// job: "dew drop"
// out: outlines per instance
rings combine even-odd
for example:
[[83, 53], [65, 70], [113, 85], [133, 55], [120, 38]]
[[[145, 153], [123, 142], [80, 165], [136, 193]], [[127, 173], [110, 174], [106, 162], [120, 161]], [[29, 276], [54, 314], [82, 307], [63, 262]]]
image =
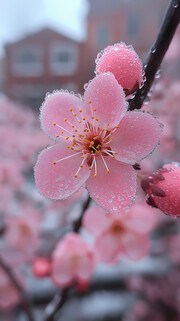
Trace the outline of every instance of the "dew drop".
[[173, 6], [174, 8], [178, 8], [179, 4], [176, 2], [174, 2]]

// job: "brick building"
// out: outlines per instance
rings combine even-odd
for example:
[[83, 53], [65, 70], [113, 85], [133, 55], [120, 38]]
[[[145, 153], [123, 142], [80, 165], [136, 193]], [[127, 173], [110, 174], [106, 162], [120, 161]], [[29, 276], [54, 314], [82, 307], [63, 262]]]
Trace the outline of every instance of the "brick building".
[[74, 41], [53, 30], [47, 28], [25, 37], [19, 41], [12, 44], [6, 45], [5, 49], [6, 53], [4, 62], [5, 66], [4, 90], [8, 96], [14, 99], [28, 104], [35, 107], [39, 106], [40, 103], [46, 92], [61, 88], [66, 88], [69, 90], [79, 91], [82, 83], [82, 72], [79, 72], [80, 65], [82, 65], [83, 57], [83, 49], [82, 51], [83, 44]]
[[7, 45], [5, 49], [5, 69], [4, 90], [6, 94], [14, 99], [28, 104], [37, 108], [41, 103], [46, 92], [51, 91], [55, 89], [62, 88], [79, 92], [83, 92], [83, 84], [94, 77], [94, 72], [95, 66], [94, 61], [98, 52], [108, 44], [112, 44], [118, 42], [123, 41], [134, 46], [141, 58], [144, 58], [147, 51], [154, 40], [158, 31], [166, 8], [169, 0], [89, 0], [90, 8], [87, 20], [87, 40], [83, 43], [79, 43], [57, 32], [47, 28], [28, 36], [17, 42]]

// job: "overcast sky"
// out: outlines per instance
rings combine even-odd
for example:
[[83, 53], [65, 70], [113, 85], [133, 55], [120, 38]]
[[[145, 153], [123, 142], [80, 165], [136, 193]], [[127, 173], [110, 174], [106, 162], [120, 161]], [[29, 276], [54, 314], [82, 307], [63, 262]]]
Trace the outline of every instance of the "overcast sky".
[[50, 26], [76, 39], [82, 40], [86, 33], [85, 24], [85, 18], [87, 14], [88, 10], [88, 0], [6, 0], [4, 1], [0, 0], [0, 55], [4, 54], [3, 53], [3, 46], [5, 43], [14, 41], [19, 38], [44, 26]]

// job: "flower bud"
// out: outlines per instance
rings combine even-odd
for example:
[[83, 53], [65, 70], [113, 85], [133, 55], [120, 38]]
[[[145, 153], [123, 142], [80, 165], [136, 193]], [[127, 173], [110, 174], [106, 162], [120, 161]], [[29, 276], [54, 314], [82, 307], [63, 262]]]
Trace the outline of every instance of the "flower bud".
[[172, 217], [180, 217], [180, 163], [173, 163], [171, 164], [167, 164], [157, 171], [150, 176], [144, 177], [141, 182], [141, 185], [146, 194], [146, 200], [149, 205], [159, 208], [163, 212], [168, 215]]
[[96, 74], [100, 73], [109, 72], [113, 73], [115, 77], [118, 82], [123, 88], [126, 96], [130, 95], [143, 85], [143, 73], [142, 64], [140, 59], [137, 54], [134, 50], [132, 46], [127, 46], [121, 42], [105, 48], [102, 52], [98, 54], [96, 61]]
[[32, 270], [34, 276], [38, 278], [41, 278], [49, 276], [51, 271], [51, 264], [50, 260], [44, 257], [39, 257], [38, 259], [37, 257], [33, 263]]

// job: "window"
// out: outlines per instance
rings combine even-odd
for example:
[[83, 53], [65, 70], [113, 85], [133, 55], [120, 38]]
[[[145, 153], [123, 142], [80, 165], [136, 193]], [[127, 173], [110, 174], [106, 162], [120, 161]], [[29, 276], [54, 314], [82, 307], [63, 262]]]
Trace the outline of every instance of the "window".
[[42, 59], [42, 51], [40, 47], [31, 45], [32, 46], [22, 46], [14, 51], [13, 53], [12, 64], [12, 70], [14, 75], [17, 76], [29, 77], [33, 76], [34, 77], [39, 76], [41, 75], [43, 70]]
[[49, 60], [51, 72], [56, 75], [72, 75], [76, 72], [78, 63], [78, 49], [77, 45], [68, 43], [64, 43], [58, 44], [58, 43], [53, 45], [50, 49], [50, 53]]

